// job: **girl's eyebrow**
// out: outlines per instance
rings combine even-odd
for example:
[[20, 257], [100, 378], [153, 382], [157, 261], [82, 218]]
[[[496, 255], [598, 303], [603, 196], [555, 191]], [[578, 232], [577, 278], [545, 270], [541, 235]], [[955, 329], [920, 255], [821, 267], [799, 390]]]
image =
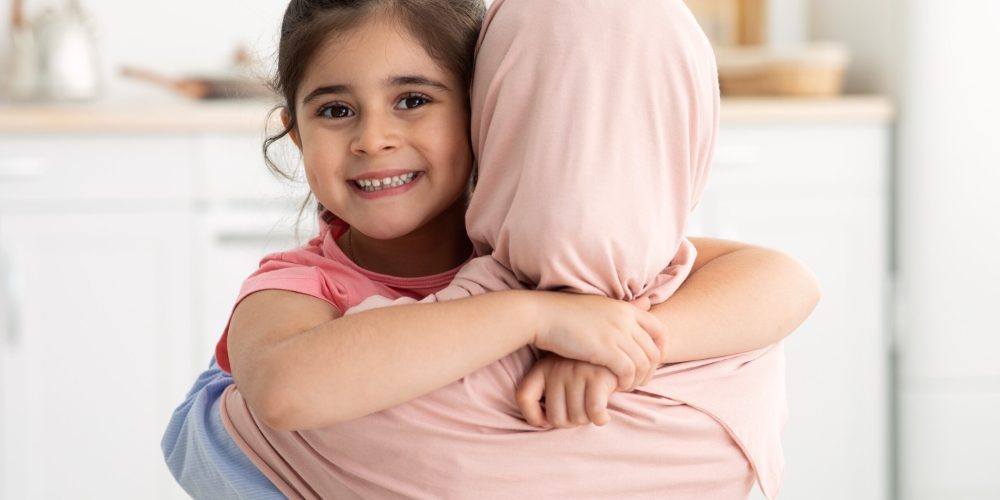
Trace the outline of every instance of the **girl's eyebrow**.
[[[423, 76], [415, 75], [391, 76], [386, 79], [386, 85], [394, 87], [412, 85], [433, 87], [446, 92], [452, 91], [448, 86], [438, 81]], [[302, 101], [303, 106], [307, 104], [311, 101], [323, 95], [332, 94], [343, 94], [353, 92], [353, 86], [342, 84], [336, 84], [318, 87], [304, 97]]]
[[337, 84], [326, 86], [318, 87], [303, 98], [302, 102], [303, 106], [307, 104], [311, 101], [323, 95], [330, 94], [342, 94], [349, 93], [352, 89], [350, 85]]
[[442, 83], [423, 76], [415, 75], [405, 75], [403, 76], [397, 76], [388, 78], [386, 83], [390, 86], [397, 86], [416, 85], [433, 87], [443, 91], [450, 92], [451, 90], [449, 87]]

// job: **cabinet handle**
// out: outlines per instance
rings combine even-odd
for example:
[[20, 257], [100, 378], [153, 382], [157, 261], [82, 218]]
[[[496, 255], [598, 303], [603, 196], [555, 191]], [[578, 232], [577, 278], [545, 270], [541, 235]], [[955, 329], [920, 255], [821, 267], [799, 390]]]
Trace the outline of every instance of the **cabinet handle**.
[[0, 319], [3, 319], [2, 327], [6, 330], [5, 341], [9, 347], [16, 347], [19, 343], [20, 328], [16, 302], [15, 302], [13, 290], [13, 282], [11, 268], [8, 263], [9, 261], [1, 247], [0, 249]]
[[272, 233], [240, 232], [223, 232], [216, 235], [216, 242], [223, 244], [267, 244], [284, 241], [294, 241], [294, 237], [290, 234]]
[[13, 158], [0, 161], [0, 180], [14, 181], [36, 179], [45, 175], [47, 171], [46, 165], [41, 159], [33, 158], [25, 158]]

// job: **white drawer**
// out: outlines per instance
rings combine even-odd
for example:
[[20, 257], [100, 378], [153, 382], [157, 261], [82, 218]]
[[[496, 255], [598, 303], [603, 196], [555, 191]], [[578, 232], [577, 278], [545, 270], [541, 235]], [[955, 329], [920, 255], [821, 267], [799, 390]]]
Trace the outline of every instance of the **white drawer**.
[[818, 187], [848, 191], [859, 186], [884, 186], [887, 178], [885, 166], [889, 159], [889, 129], [883, 125], [862, 126], [851, 124], [847, 125], [804, 125], [734, 126], [722, 127], [718, 138], [713, 171], [708, 185], [732, 186], [741, 189], [763, 188], [768, 190], [801, 187]]
[[0, 138], [0, 202], [128, 201], [165, 201], [191, 198], [194, 190], [193, 174], [195, 167], [194, 143], [190, 136], [56, 134], [52, 135], [6, 135]]

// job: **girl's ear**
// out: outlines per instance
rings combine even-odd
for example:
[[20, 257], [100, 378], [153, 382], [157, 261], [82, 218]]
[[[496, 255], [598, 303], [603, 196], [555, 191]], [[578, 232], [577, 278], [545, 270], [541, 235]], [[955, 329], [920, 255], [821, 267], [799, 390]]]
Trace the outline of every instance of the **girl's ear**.
[[[296, 128], [292, 128], [288, 133], [289, 136], [298, 149], [302, 150], [301, 142]], [[283, 109], [282, 108], [281, 117], [282, 124], [285, 129], [288, 129], [291, 122], [291, 118], [287, 108]]]

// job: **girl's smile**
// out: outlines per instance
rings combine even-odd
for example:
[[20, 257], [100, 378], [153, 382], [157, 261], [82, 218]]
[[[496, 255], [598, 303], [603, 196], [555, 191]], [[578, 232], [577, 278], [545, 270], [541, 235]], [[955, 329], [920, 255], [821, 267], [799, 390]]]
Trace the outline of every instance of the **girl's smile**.
[[421, 179], [421, 172], [393, 171], [382, 171], [364, 175], [351, 180], [349, 184], [364, 198], [372, 199], [401, 194], [412, 188]]

